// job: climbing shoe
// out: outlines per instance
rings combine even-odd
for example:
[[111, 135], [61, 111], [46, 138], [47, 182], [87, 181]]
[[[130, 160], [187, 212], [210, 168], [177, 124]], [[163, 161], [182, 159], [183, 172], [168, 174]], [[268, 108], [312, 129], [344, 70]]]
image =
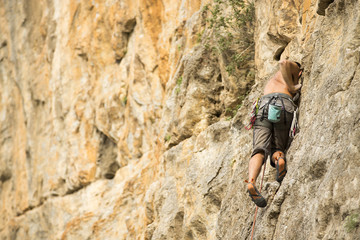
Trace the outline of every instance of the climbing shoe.
[[267, 203], [264, 197], [262, 196], [253, 183], [249, 182], [253, 187], [253, 189], [251, 190], [247, 190], [252, 201], [259, 207], [264, 208], [267, 204]]
[[[276, 180], [280, 183], [282, 182], [287, 172], [287, 166], [286, 161], [283, 157], [279, 157], [277, 161], [276, 162]], [[283, 169], [281, 172], [280, 169], [279, 163], [280, 159], [283, 159], [285, 163], [283, 167]]]

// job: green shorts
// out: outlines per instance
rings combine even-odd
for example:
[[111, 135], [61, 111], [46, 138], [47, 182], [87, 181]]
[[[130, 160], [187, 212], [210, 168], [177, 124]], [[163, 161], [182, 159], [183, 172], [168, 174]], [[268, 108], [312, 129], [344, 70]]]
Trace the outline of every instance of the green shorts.
[[[289, 140], [289, 133], [293, 117], [293, 112], [295, 111], [296, 107], [291, 98], [291, 97], [285, 94], [278, 93], [274, 93], [263, 96], [260, 100], [259, 109], [254, 126], [253, 133], [253, 151], [251, 157], [258, 153], [264, 154], [264, 163], [268, 156], [272, 156], [276, 151], [280, 151], [285, 153], [289, 146], [290, 145]], [[276, 104], [278, 104], [282, 101], [280, 99], [281, 97], [285, 109], [281, 112], [280, 121], [276, 123], [271, 122], [267, 119], [268, 103], [273, 96], [277, 96]], [[273, 162], [269, 161], [273, 167], [275, 167]]]

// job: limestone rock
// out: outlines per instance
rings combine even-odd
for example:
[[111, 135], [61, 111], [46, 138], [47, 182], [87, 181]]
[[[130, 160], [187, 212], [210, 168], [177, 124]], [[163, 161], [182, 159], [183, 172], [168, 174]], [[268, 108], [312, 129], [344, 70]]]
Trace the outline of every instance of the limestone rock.
[[[299, 130], [288, 152], [288, 173], [281, 185], [275, 181], [275, 171], [267, 162], [262, 192], [268, 201], [267, 207], [258, 211], [254, 239], [357, 239], [360, 234], [359, 128], [360, 56], [360, 4], [359, 0], [305, 1], [255, 0], [255, 16], [242, 23], [244, 28], [228, 29], [225, 22], [240, 21], [242, 15], [236, 15], [232, 4], [236, 1], [174, 1], [124, 0], [90, 1], [0, 0], [0, 239], [249, 239], [255, 208], [244, 189], [252, 146], [252, 133], [245, 130], [252, 102], [260, 96], [267, 79], [278, 70], [278, 59], [291, 59], [301, 62], [304, 68], [302, 93], [299, 103]], [[247, 59], [240, 64], [231, 67], [233, 56]], [[211, 26], [211, 19], [224, 22], [216, 27]], [[250, 37], [254, 41], [245, 45], [240, 42]], [[232, 44], [226, 49], [226, 41]]]

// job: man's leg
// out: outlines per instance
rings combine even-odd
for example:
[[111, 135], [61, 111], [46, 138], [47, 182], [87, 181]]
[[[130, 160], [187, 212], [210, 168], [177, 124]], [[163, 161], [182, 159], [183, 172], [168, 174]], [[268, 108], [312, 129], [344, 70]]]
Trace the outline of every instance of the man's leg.
[[[248, 187], [248, 192], [253, 196], [252, 198], [256, 200], [262, 198], [262, 196], [257, 193], [254, 186], [256, 186], [256, 180], [259, 175], [264, 159], [264, 154], [262, 153], [257, 153], [250, 159], [249, 164], [249, 177], [248, 184], [247, 189]], [[265, 204], [266, 206], [266, 201]]]
[[257, 178], [261, 170], [262, 165], [264, 160], [264, 154], [262, 153], [257, 153], [250, 159], [249, 166], [249, 179], [248, 181], [254, 184], [255, 184]]
[[265, 157], [270, 149], [271, 135], [272, 137], [271, 129], [261, 126], [255, 126], [253, 133], [253, 151], [252, 156], [249, 162], [249, 176], [247, 190], [252, 200], [257, 206], [262, 207], [266, 207], [266, 201], [257, 189], [255, 184], [258, 176], [259, 176]]
[[271, 160], [275, 165], [279, 164], [279, 173], [281, 173], [279, 177], [281, 178], [286, 175], [286, 171], [284, 171], [286, 166], [285, 165], [285, 157], [284, 153], [280, 151], [275, 151], [277, 152], [274, 152], [271, 158]]
[[[275, 124], [274, 126], [272, 147], [271, 152], [272, 152], [271, 159], [271, 163], [275, 168], [278, 163], [278, 170], [279, 176], [277, 173], [277, 181], [280, 183], [286, 174], [286, 158], [284, 154], [289, 146], [289, 132], [292, 122], [293, 114], [288, 112], [284, 112], [286, 115], [286, 125], [282, 124], [284, 113], [281, 118], [279, 124]], [[285, 108], [288, 110], [294, 110], [294, 105], [289, 101], [284, 99]]]

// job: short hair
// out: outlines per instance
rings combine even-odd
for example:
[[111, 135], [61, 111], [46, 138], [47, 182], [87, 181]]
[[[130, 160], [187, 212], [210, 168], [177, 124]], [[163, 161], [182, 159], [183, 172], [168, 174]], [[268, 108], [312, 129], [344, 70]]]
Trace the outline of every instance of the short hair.
[[295, 61], [295, 62], [300, 69], [301, 69], [301, 64]]

